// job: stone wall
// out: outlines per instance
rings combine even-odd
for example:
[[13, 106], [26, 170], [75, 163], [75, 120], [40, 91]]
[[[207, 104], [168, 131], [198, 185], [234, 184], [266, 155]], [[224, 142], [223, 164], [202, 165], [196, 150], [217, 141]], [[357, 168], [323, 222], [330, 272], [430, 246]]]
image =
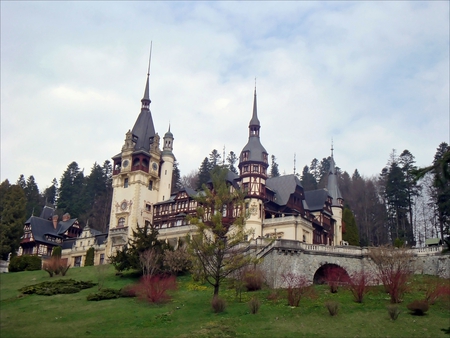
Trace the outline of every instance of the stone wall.
[[[279, 239], [274, 241], [269, 244], [257, 241], [252, 244], [252, 251], [257, 257], [262, 259], [261, 267], [265, 272], [268, 284], [276, 288], [283, 287], [282, 274], [290, 272], [304, 276], [312, 283], [315, 275], [319, 268], [327, 264], [332, 264], [337, 265], [345, 269], [349, 275], [355, 272], [363, 270], [374, 273], [375, 267], [368, 255], [369, 248], [365, 248], [346, 246], [337, 246], [315, 245], [303, 243], [298, 241], [284, 240]], [[435, 247], [433, 248], [425, 248], [411, 249], [415, 260], [415, 273], [434, 275], [444, 278], [450, 278], [450, 255], [442, 255], [442, 247]]]

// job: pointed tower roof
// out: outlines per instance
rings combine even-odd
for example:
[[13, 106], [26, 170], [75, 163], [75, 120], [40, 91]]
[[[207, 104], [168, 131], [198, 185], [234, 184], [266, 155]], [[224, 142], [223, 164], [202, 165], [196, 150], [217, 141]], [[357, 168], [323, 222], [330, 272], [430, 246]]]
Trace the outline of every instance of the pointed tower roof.
[[332, 198], [332, 206], [342, 206], [342, 203], [343, 199], [337, 183], [337, 177], [335, 168], [335, 164], [333, 154], [333, 145], [331, 149], [330, 169], [328, 179], [327, 189], [329, 193], [329, 194]]
[[135, 141], [135, 151], [139, 151], [143, 150], [149, 152], [151, 144], [155, 135], [155, 131], [152, 117], [150, 109], [150, 103], [151, 103], [149, 91], [150, 62], [151, 60], [151, 48], [150, 50], [150, 56], [145, 89], [144, 96], [141, 101], [141, 111], [136, 121], [132, 130], [133, 138], [134, 143]]
[[[255, 87], [254, 95], [253, 112], [252, 117], [249, 124], [249, 137], [248, 141], [246, 145], [241, 152], [240, 162], [249, 161], [258, 161], [262, 162], [267, 163], [267, 157], [268, 153], [262, 145], [260, 141], [260, 135], [259, 137], [260, 129], [260, 122], [257, 115], [257, 108], [256, 89], [256, 85]], [[243, 152], [249, 152], [248, 156], [244, 160]]]

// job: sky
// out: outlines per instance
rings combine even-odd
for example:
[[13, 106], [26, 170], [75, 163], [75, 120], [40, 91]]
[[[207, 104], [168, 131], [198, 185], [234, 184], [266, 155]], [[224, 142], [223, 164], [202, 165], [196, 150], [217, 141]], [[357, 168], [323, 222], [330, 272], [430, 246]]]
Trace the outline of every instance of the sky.
[[449, 141], [449, 1], [333, 1], [165, 2], [100, 1], [72, 2], [2, 1], [1, 7], [1, 181], [8, 179], [14, 183], [22, 173], [26, 178], [33, 175], [41, 191], [50, 186], [53, 178], [60, 179], [69, 164], [75, 160], [87, 176], [95, 162], [101, 164], [120, 152], [127, 131], [132, 128], [139, 113], [145, 86], [150, 46], [152, 42], [150, 81], [151, 109], [156, 130], [162, 138], [170, 125], [174, 138], [174, 151], [182, 176], [198, 169], [203, 159], [213, 150], [239, 153], [247, 142], [256, 82], [261, 142], [270, 155], [275, 155], [281, 174], [291, 174], [299, 171], [314, 158], [321, 159], [329, 156], [332, 142], [336, 165], [351, 174], [356, 168], [362, 176], [370, 177], [379, 174], [395, 148], [398, 154], [407, 149], [412, 153], [419, 167], [431, 164], [438, 144]]

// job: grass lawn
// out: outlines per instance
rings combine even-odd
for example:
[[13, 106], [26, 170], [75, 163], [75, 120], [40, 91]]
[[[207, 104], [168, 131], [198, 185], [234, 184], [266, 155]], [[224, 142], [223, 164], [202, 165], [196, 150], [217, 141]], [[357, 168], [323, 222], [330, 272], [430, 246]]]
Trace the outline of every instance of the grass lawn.
[[[299, 308], [289, 307], [282, 291], [277, 301], [267, 300], [270, 290], [242, 294], [242, 302], [237, 301], [234, 290], [222, 287], [220, 293], [227, 301], [226, 311], [220, 314], [213, 313], [210, 304], [213, 290], [210, 286], [197, 288], [189, 276], [178, 277], [178, 290], [173, 293], [171, 302], [161, 305], [154, 305], [141, 302], [134, 298], [122, 298], [89, 303], [85, 296], [97, 291], [97, 286], [77, 293], [51, 296], [21, 295], [18, 289], [24, 286], [52, 280], [45, 271], [0, 274], [0, 338], [13, 337], [175, 337], [362, 337], [450, 337], [444, 330], [450, 328], [450, 305], [448, 300], [433, 304], [425, 316], [411, 316], [405, 306], [413, 300], [424, 298], [425, 276], [415, 276], [403, 303], [399, 304], [401, 314], [396, 321], [390, 320], [386, 307], [389, 303], [389, 296], [383, 292], [382, 287], [375, 287], [366, 297], [363, 304], [354, 303], [351, 292], [342, 288], [335, 294], [331, 294], [326, 286], [315, 286], [315, 297], [301, 300]], [[52, 277], [98, 282], [99, 274], [97, 267], [70, 268], [66, 277]], [[104, 287], [120, 288], [137, 280], [130, 275], [123, 277], [115, 276], [113, 267], [109, 266], [107, 271], [100, 274], [104, 280]], [[330, 317], [324, 304], [328, 299], [341, 303], [338, 316]], [[247, 302], [254, 296], [259, 298], [261, 306], [257, 314], [250, 314]]]

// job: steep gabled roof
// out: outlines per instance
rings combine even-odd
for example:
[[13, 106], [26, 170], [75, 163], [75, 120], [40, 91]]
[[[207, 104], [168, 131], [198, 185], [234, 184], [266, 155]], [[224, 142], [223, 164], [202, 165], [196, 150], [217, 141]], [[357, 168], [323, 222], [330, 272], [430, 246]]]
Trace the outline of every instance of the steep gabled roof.
[[46, 239], [46, 235], [50, 235], [59, 238], [63, 239], [54, 228], [51, 221], [34, 216], [31, 216], [29, 220], [24, 224], [30, 224], [32, 234], [35, 240], [36, 241], [54, 244], [56, 243], [51, 242]]
[[305, 198], [310, 211], [314, 211], [323, 210], [329, 195], [328, 191], [325, 189], [317, 189], [319, 190], [307, 191], [305, 193]]
[[275, 198], [274, 202], [275, 202], [279, 205], [286, 205], [290, 197], [296, 190], [297, 186], [302, 187], [302, 185], [298, 177], [293, 174], [270, 178], [266, 180], [266, 186], [275, 192]]

